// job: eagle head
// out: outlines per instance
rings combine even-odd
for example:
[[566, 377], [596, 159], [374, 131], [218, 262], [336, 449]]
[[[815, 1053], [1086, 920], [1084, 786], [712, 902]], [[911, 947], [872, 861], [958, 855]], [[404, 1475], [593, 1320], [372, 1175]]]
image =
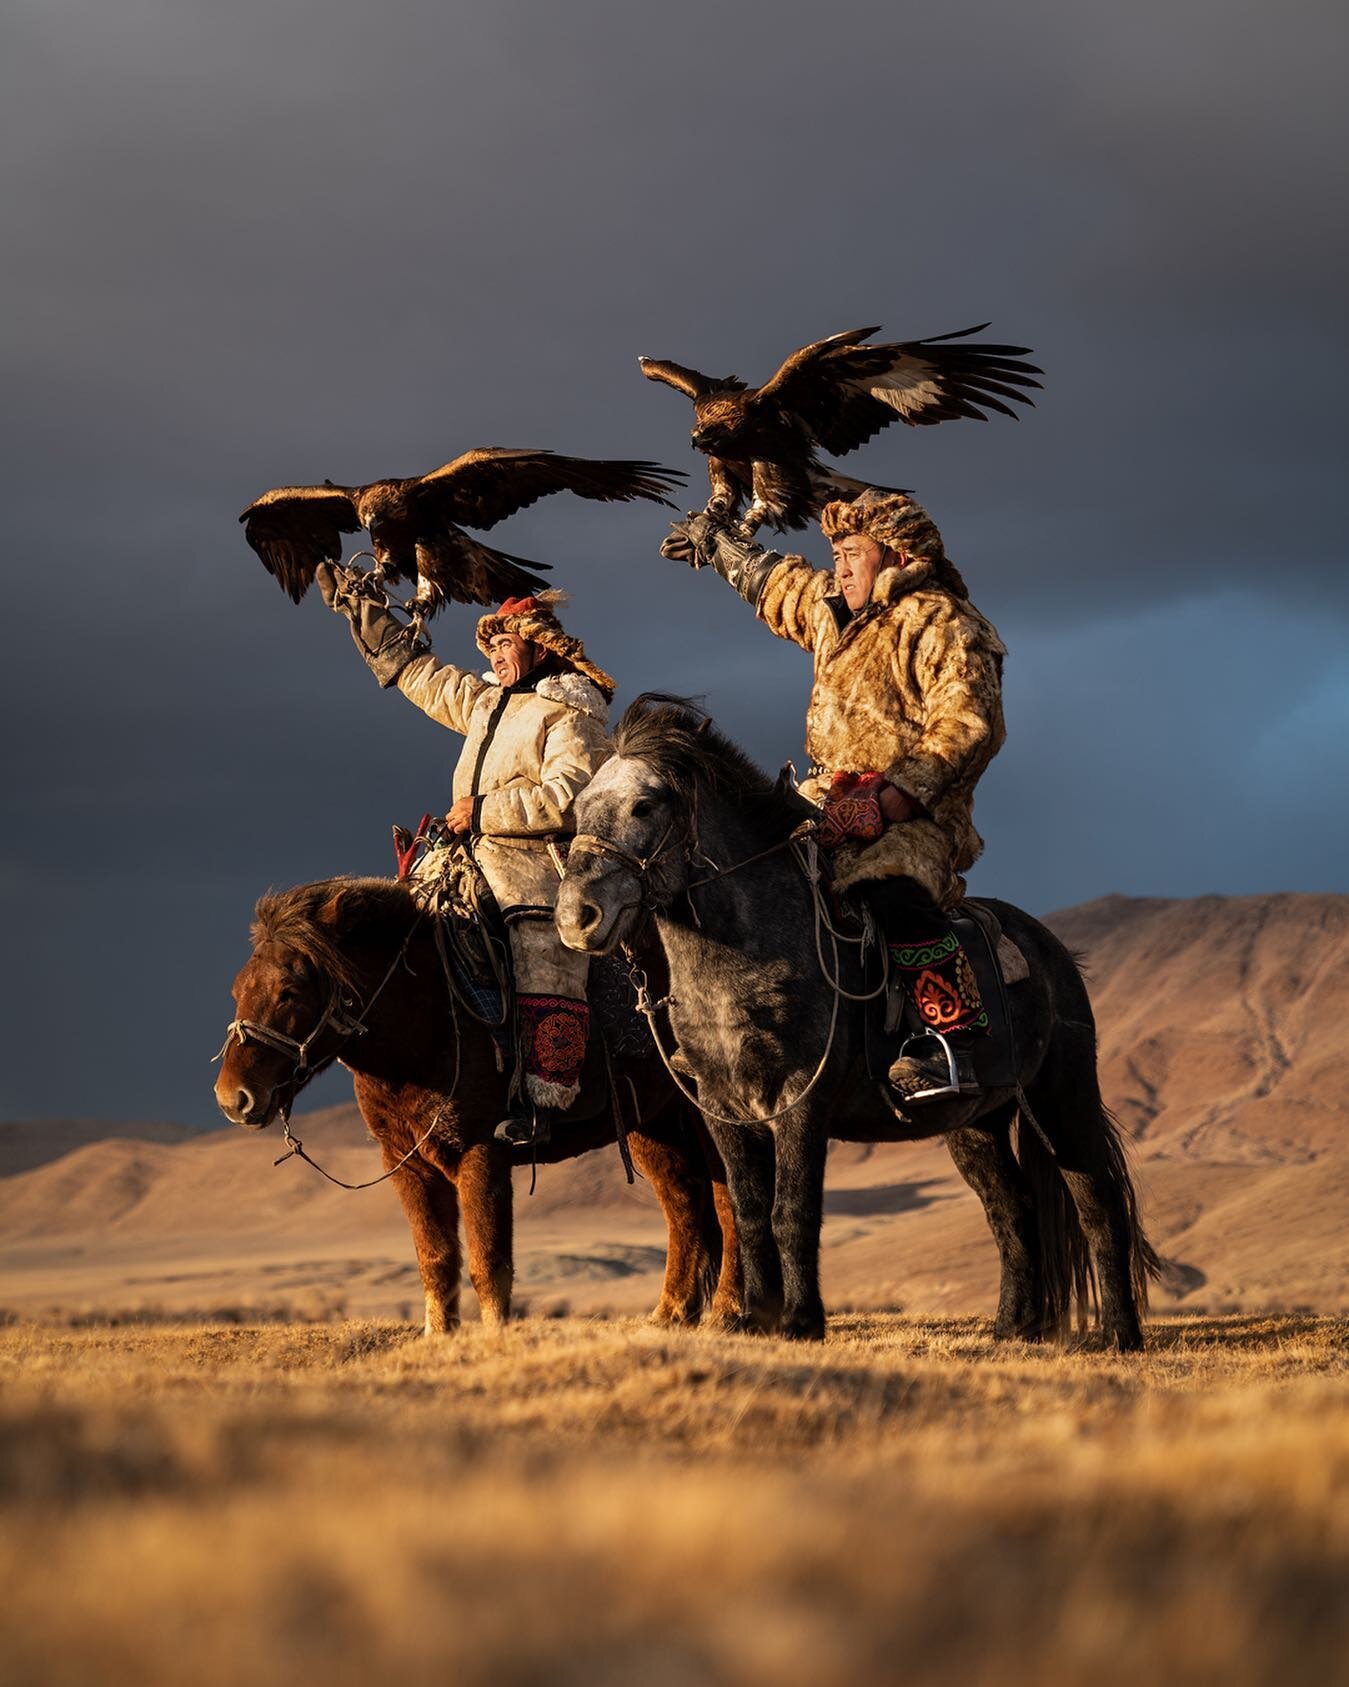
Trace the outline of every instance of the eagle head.
[[743, 403], [739, 394], [719, 393], [698, 404], [695, 413], [696, 419], [691, 434], [692, 445], [697, 449], [708, 454], [717, 455], [726, 447], [734, 444], [738, 432], [743, 422]]

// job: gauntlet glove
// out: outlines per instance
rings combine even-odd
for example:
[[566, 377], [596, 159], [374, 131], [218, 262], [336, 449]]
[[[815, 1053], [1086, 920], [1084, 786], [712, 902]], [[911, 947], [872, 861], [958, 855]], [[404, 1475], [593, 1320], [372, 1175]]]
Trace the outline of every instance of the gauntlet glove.
[[383, 688], [393, 685], [403, 670], [412, 660], [428, 651], [429, 646], [410, 626], [399, 621], [386, 605], [360, 593], [356, 586], [357, 576], [350, 570], [336, 568], [325, 561], [317, 566], [315, 578], [324, 601], [331, 610], [347, 617], [353, 639], [363, 659]]
[[783, 559], [781, 555], [737, 536], [717, 519], [704, 513], [691, 515], [685, 521], [672, 524], [670, 534], [661, 546], [661, 554], [669, 559], [688, 562], [692, 567], [712, 566], [750, 605], [757, 605], [768, 576]]

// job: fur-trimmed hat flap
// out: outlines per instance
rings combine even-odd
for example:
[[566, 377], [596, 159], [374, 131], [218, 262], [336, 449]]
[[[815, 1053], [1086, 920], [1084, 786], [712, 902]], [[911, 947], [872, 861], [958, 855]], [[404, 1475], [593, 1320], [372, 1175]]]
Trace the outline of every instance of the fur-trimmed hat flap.
[[582, 641], [566, 633], [557, 617], [556, 609], [568, 601], [566, 592], [550, 588], [531, 597], [507, 599], [496, 612], [481, 617], [476, 628], [476, 641], [483, 654], [490, 654], [490, 639], [503, 632], [512, 633], [549, 651], [592, 682], [602, 693], [607, 703], [612, 700], [616, 687], [614, 679], [587, 658]]
[[887, 548], [916, 557], [941, 558], [945, 554], [940, 533], [924, 509], [907, 494], [886, 492], [869, 488], [850, 501], [832, 501], [823, 507], [820, 517], [821, 529], [830, 540], [859, 533]]

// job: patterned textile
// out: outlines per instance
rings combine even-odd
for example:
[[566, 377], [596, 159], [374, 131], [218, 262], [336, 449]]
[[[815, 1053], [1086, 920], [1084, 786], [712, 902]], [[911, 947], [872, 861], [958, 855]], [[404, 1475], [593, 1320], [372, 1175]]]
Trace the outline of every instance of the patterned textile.
[[879, 798], [884, 779], [880, 773], [842, 773], [835, 774], [822, 805], [823, 816], [818, 836], [821, 847], [833, 850], [847, 841], [870, 842], [880, 837], [885, 824]]
[[530, 1096], [540, 1105], [566, 1107], [578, 1093], [586, 1049], [589, 1020], [589, 1007], [582, 1001], [556, 996], [520, 995], [517, 1000], [523, 1070]]
[[954, 930], [931, 941], [907, 944], [888, 942], [892, 973], [908, 988], [923, 1024], [943, 1033], [988, 1030], [989, 1021], [974, 972], [962, 945]]

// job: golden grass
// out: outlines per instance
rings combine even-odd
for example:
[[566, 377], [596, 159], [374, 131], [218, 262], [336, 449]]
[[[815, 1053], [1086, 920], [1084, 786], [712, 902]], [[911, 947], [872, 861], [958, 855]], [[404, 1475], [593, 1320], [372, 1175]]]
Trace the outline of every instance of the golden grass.
[[1330, 1682], [1342, 1666], [1349, 1635], [1349, 1434], [1346, 1321], [1308, 1317], [1171, 1320], [1154, 1325], [1147, 1354], [1128, 1357], [992, 1344], [983, 1322], [857, 1314], [837, 1319], [823, 1349], [576, 1319], [526, 1322], [428, 1343], [391, 1324], [60, 1328], [21, 1323], [0, 1331], [0, 1584], [6, 1592], [0, 1671], [7, 1683], [495, 1683], [905, 1683]]

